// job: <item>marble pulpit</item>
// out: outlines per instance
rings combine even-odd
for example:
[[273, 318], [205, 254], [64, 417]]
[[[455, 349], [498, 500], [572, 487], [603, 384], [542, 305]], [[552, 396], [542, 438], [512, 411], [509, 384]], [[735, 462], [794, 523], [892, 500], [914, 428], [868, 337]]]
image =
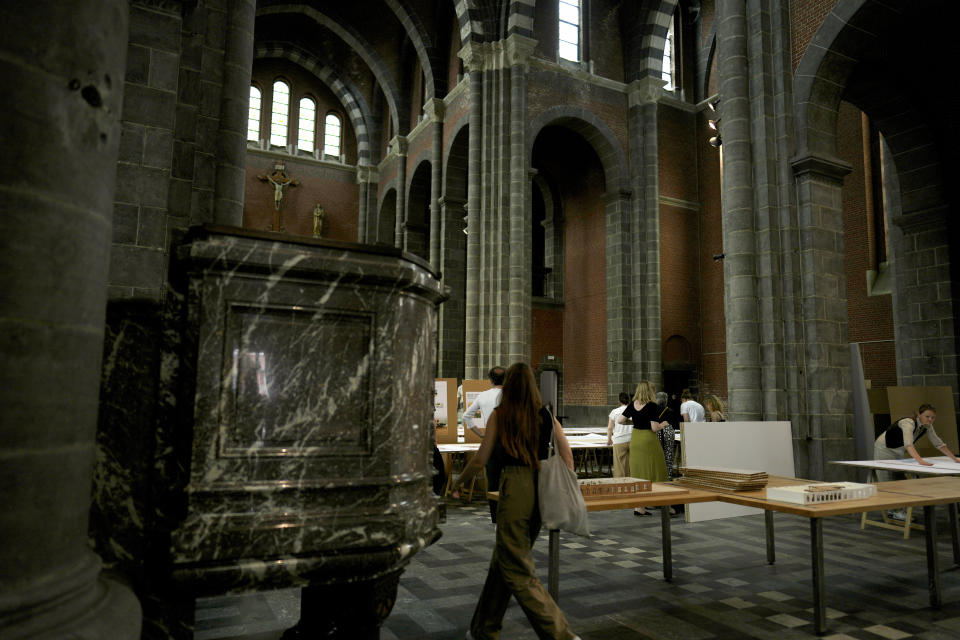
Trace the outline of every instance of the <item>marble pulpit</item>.
[[303, 587], [301, 624], [286, 637], [376, 638], [395, 597], [399, 575], [415, 553], [439, 538], [437, 500], [432, 492], [432, 400], [438, 303], [444, 298], [440, 281], [425, 262], [389, 247], [364, 246], [206, 226], [183, 239], [171, 269], [172, 294], [161, 334], [156, 444], [153, 449], [152, 477], [146, 498], [135, 497], [144, 520], [138, 545], [157, 558], [144, 564], [139, 594], [144, 605], [145, 637], [192, 638], [194, 600], [197, 596], [295, 586]]

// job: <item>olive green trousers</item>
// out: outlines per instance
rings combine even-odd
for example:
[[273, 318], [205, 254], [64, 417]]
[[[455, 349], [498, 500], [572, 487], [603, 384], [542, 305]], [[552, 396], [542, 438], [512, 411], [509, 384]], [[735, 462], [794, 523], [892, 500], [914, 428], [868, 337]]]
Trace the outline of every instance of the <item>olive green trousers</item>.
[[475, 640], [498, 639], [503, 618], [511, 596], [515, 596], [539, 638], [546, 640], [573, 640], [576, 636], [571, 631], [564, 615], [536, 575], [531, 550], [541, 526], [536, 486], [537, 474], [531, 467], [509, 466], [503, 468], [500, 480], [497, 519], [496, 541], [487, 577], [471, 622], [471, 633]]

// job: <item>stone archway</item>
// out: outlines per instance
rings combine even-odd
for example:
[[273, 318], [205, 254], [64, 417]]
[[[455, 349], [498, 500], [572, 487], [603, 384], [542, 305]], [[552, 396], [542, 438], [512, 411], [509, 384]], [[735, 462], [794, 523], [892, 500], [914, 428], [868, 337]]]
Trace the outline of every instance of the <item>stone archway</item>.
[[[885, 185], [890, 195], [887, 212], [890, 231], [891, 266], [894, 274], [893, 302], [898, 385], [953, 387], [956, 407], [958, 398], [957, 339], [958, 315], [955, 273], [959, 248], [949, 241], [958, 232], [949, 213], [956, 199], [945, 186], [945, 176], [954, 174], [959, 163], [953, 159], [957, 130], [947, 119], [951, 114], [933, 104], [927, 93], [916, 88], [950, 75], [949, 27], [932, 26], [929, 17], [948, 3], [930, 0], [893, 7], [870, 0], [839, 3], [827, 18], [797, 67], [795, 86], [797, 156], [793, 162], [797, 179], [800, 220], [820, 219], [836, 210], [844, 166], [836, 158], [837, 114], [841, 98], [866, 113], [885, 139], [889, 152]], [[924, 39], [900, 38], [911, 23], [923, 24]], [[920, 74], [916, 83], [889, 82], [906, 74]], [[928, 31], [943, 28], [942, 35]]]

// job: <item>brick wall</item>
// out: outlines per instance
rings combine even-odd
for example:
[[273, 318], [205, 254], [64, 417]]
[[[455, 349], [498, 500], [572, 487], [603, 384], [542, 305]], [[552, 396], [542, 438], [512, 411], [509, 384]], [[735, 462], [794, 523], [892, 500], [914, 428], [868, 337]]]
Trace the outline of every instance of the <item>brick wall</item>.
[[813, 36], [822, 24], [825, 18], [836, 4], [837, 0], [807, 0], [799, 1], [795, 0], [790, 3], [790, 13], [792, 60], [793, 69], [796, 69]]
[[609, 127], [623, 149], [628, 148], [628, 134], [626, 100], [622, 93], [580, 81], [565, 75], [544, 70], [532, 69], [529, 76], [527, 120], [532, 120], [548, 108], [560, 105], [578, 106], [598, 117]]
[[554, 308], [541, 308], [533, 307], [531, 311], [531, 364], [535, 367], [545, 361], [546, 356], [555, 356], [554, 362], [558, 361], [562, 362], [564, 341], [563, 310]]
[[698, 153], [700, 204], [699, 278], [701, 285], [700, 291], [701, 351], [700, 392], [715, 394], [725, 401], [727, 397], [724, 292], [723, 261], [714, 261], [713, 256], [723, 252], [722, 233], [722, 217], [720, 187], [720, 150], [709, 145], [708, 141], [711, 134], [707, 126], [709, 112], [701, 112], [697, 117], [695, 143]]
[[287, 174], [301, 184], [286, 188], [281, 206], [283, 233], [311, 237], [313, 230], [313, 212], [316, 205], [321, 203], [325, 213], [322, 232], [324, 238], [353, 242], [357, 241], [358, 226], [359, 196], [355, 172], [351, 167], [330, 163], [323, 163], [286, 156], [252, 151], [248, 152], [243, 221], [244, 229], [267, 230], [273, 224], [275, 211], [272, 186], [267, 182], [261, 181], [257, 176], [272, 173], [275, 160], [280, 159], [285, 161]]
[[838, 118], [838, 155], [853, 166], [851, 173], [845, 178], [842, 192], [843, 196], [846, 288], [849, 326], [849, 341], [860, 343], [865, 378], [870, 380], [873, 388], [897, 385], [892, 306], [891, 294], [869, 296], [867, 291], [866, 272], [871, 267], [867, 237], [866, 186], [865, 181], [861, 118], [860, 110], [844, 101], [840, 106]]
[[563, 343], [564, 376], [563, 381], [564, 405], [606, 405], [606, 319], [605, 212], [603, 198], [603, 177], [597, 157], [581, 141], [579, 147], [562, 145], [569, 152], [553, 154], [564, 161], [563, 173], [556, 175], [562, 186], [565, 221]]
[[[694, 365], [696, 374], [700, 360], [700, 312], [699, 251], [700, 233], [698, 203], [699, 198], [696, 144], [696, 118], [694, 114], [665, 106], [658, 108], [658, 138], [660, 142], [658, 164], [659, 189], [661, 197], [676, 200], [678, 204], [661, 201], [660, 207], [661, 335], [664, 347], [663, 358], [665, 369], [672, 369], [680, 365]], [[666, 347], [668, 342], [672, 345], [684, 345], [683, 349], [676, 350]]]

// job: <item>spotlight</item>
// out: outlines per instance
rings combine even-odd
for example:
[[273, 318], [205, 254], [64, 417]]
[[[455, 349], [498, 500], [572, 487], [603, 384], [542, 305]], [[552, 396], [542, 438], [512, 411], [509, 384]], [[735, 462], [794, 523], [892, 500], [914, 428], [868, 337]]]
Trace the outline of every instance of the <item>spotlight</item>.
[[720, 136], [718, 136], [720, 135], [714, 136], [709, 139], [709, 144], [714, 147], [718, 148], [722, 145], [722, 141]]
[[716, 131], [720, 130], [719, 129], [719, 118], [716, 120], [708, 120], [708, 127], [713, 130]]
[[714, 254], [712, 259], [716, 262], [722, 261], [725, 257], [725, 253], [722, 253], [718, 254]]
[[716, 113], [718, 111], [718, 107], [720, 102], [719, 98], [716, 99], [712, 101], [707, 100], [707, 105], [711, 110], [712, 111]]

